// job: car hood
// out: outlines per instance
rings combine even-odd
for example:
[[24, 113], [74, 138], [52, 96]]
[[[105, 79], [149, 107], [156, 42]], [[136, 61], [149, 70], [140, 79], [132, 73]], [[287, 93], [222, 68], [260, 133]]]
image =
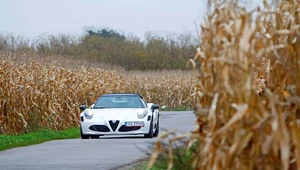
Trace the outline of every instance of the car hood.
[[102, 118], [107, 120], [109, 119], [122, 120], [126, 118], [131, 117], [136, 118], [137, 116], [137, 112], [140, 110], [144, 110], [147, 108], [136, 109], [138, 108], [110, 108], [108, 109], [91, 109], [91, 110], [94, 114], [93, 118]]

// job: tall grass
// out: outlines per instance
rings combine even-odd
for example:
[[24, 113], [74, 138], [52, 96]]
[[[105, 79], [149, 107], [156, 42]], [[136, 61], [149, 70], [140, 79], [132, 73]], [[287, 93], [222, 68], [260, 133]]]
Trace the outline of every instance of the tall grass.
[[[184, 134], [170, 140], [170, 146], [167, 151], [169, 160], [168, 170], [174, 165], [172, 154], [172, 143], [176, 140], [187, 137], [191, 140], [186, 146], [192, 146], [194, 142], [200, 143], [189, 164], [195, 169], [259, 169], [263, 170], [286, 169], [300, 169], [300, 136], [299, 132], [300, 94], [299, 88], [300, 84], [300, 17], [299, 13], [300, 5], [299, 1], [281, 0], [274, 11], [264, 0], [265, 8], [253, 12], [249, 12], [234, 1], [225, 1], [221, 5], [218, 0], [211, 3], [214, 8], [201, 25], [202, 31], [201, 35], [202, 41], [195, 58], [189, 61], [199, 73], [197, 86], [194, 95], [198, 101], [195, 112], [197, 119], [198, 128], [191, 134]], [[166, 151], [162, 149], [159, 142], [157, 148], [153, 154], [149, 166], [151, 166], [161, 150], [166, 155]], [[168, 135], [161, 135], [162, 140]], [[198, 62], [199, 66], [195, 67]]]

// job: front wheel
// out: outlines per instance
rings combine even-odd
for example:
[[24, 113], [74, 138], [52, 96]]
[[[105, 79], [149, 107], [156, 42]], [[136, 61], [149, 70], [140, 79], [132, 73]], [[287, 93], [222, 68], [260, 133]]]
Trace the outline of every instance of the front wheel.
[[148, 134], [144, 134], [144, 137], [147, 138], [152, 138], [153, 136], [153, 119], [152, 117], [150, 124], [149, 133]]
[[82, 128], [80, 126], [80, 131], [81, 139], [89, 139], [89, 135], [84, 135], [82, 132]]

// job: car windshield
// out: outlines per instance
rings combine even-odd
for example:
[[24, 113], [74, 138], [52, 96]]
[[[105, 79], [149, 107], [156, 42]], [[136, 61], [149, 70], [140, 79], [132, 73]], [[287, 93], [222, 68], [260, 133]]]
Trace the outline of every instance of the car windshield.
[[95, 109], [112, 108], [144, 108], [145, 106], [142, 102], [138, 96], [133, 96], [117, 95], [114, 95], [110, 96], [103, 96], [99, 98], [93, 107]]

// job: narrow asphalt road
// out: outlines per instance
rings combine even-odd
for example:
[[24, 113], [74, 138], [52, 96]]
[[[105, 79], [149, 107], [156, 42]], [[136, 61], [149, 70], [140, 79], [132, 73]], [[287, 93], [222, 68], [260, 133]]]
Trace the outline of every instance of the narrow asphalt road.
[[[104, 136], [99, 139], [81, 140], [82, 139], [59, 140], [51, 141], [40, 144], [24, 147], [16, 148], [0, 152], [0, 170], [54, 170], [52, 169], [60, 170], [110, 170], [119, 169], [133, 164], [138, 160], [143, 158], [147, 155], [142, 150], [151, 150], [151, 143], [155, 143], [156, 139], [146, 139], [141, 136]], [[179, 132], [188, 132], [194, 129], [196, 118], [193, 113], [188, 111], [184, 112], [165, 112], [161, 111], [160, 123], [161, 133], [164, 130], [176, 130]]]

